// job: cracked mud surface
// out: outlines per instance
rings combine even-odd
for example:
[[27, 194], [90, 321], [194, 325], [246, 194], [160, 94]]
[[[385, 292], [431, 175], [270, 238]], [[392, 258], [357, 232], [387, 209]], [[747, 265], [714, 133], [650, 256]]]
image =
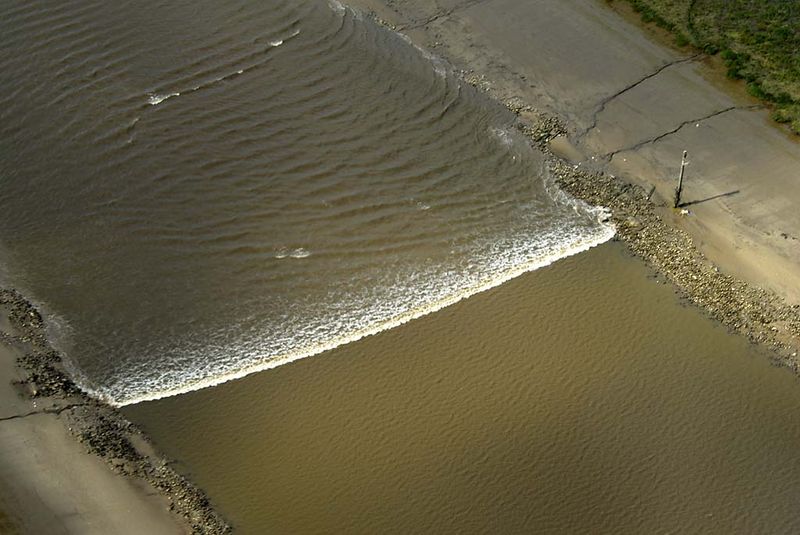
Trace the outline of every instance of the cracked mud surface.
[[701, 117], [692, 118], [684, 121], [679, 124], [674, 128], [665, 132], [659, 134], [654, 137], [640, 141], [629, 147], [620, 148], [601, 156], [604, 160], [609, 161], [613, 159], [618, 154], [625, 152], [637, 151], [646, 145], [655, 143], [671, 135], [675, 134], [685, 127], [692, 124], [698, 125], [698, 124], [723, 114], [736, 110], [752, 110], [763, 109], [762, 105], [754, 105], [752, 106], [730, 106], [721, 110], [715, 111]]
[[668, 62], [660, 66], [653, 72], [644, 76], [632, 83], [624, 87], [613, 94], [601, 100], [592, 115], [592, 120], [590, 125], [582, 131], [576, 134], [576, 142], [580, 142], [589, 132], [596, 128], [599, 115], [604, 112], [608, 104], [628, 92], [636, 88], [640, 85], [657, 76], [667, 69], [671, 67], [685, 63], [695, 61], [704, 55], [699, 53], [688, 57]]
[[447, 9], [440, 9], [433, 14], [428, 16], [422, 20], [418, 21], [412, 21], [407, 24], [397, 27], [397, 30], [402, 31], [415, 29], [424, 27], [451, 16], [457, 12], [488, 1], [490, 0], [468, 0]]

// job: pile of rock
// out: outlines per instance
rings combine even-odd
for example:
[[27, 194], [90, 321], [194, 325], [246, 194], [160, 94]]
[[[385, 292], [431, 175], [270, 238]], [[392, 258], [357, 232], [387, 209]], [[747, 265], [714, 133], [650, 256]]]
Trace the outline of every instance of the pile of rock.
[[34, 350], [17, 359], [17, 365], [27, 372], [21, 383], [26, 386], [31, 396], [35, 398], [46, 397], [58, 397], [65, 398], [80, 395], [81, 391], [62, 369], [62, 357], [56, 352], [51, 350]]
[[721, 273], [697, 248], [688, 234], [664, 221], [643, 189], [606, 174], [589, 172], [569, 164], [551, 155], [550, 165], [560, 187], [573, 196], [590, 204], [605, 206], [612, 211], [612, 220], [617, 228], [617, 237], [628, 245], [629, 249], [672, 283], [687, 300], [698, 306], [712, 317], [754, 342], [774, 350], [775, 361], [798, 371], [797, 347], [800, 342], [800, 306], [788, 304], [774, 293], [752, 286], [731, 276]]
[[103, 458], [116, 472], [145, 480], [169, 500], [170, 508], [185, 519], [195, 534], [216, 535], [230, 533], [232, 528], [214, 509], [206, 494], [173, 469], [167, 459], [154, 453], [151, 443], [144, 433], [113, 408], [94, 399], [88, 403], [75, 406], [66, 417], [70, 429], [86, 447], [88, 451]]
[[0, 288], [0, 305], [8, 311], [8, 317], [15, 330], [18, 334], [17, 338], [19, 342], [22, 342], [41, 349], [46, 349], [48, 345], [44, 332], [44, 328], [43, 318], [36, 308], [25, 299], [17, 292], [13, 290]]
[[50, 346], [45, 333], [44, 319], [36, 308], [15, 290], [0, 289], [0, 306], [6, 313], [14, 335], [6, 334], [1, 341], [18, 347], [25, 353], [17, 361], [22, 377], [22, 391], [35, 398], [48, 402], [49, 408], [40, 410], [61, 415], [71, 433], [84, 444], [89, 452], [102, 458], [116, 472], [144, 480], [168, 499], [171, 509], [184, 518], [194, 534], [219, 535], [231, 532], [231, 527], [214, 509], [205, 493], [171, 468], [168, 460], [155, 452], [148, 438], [116, 409], [101, 401], [90, 397], [75, 384], [64, 369], [62, 356]]

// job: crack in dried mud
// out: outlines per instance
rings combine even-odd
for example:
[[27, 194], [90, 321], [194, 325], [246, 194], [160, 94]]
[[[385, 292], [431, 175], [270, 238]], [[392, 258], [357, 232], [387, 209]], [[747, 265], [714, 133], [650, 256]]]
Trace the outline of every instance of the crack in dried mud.
[[421, 22], [413, 22], [407, 25], [399, 26], [395, 29], [402, 31], [421, 28], [426, 26], [441, 19], [449, 17], [457, 12], [488, 1], [490, 0], [468, 0], [468, 1], [453, 7], [447, 10], [437, 12]]
[[0, 422], [26, 418], [31, 416], [40, 415], [46, 415], [50, 414], [59, 415], [64, 411], [88, 405], [87, 403], [73, 403], [75, 404], [70, 404], [60, 407], [39, 410], [21, 414], [4, 417], [0, 417]]
[[673, 66], [693, 61], [705, 55], [700, 52], [691, 56], [672, 61], [662, 65], [652, 72], [625, 87], [613, 94], [601, 100], [592, 115], [592, 123], [584, 130], [576, 135], [576, 139], [580, 141], [591, 131], [596, 128], [599, 116], [605, 109], [608, 104], [614, 100], [645, 82], [657, 76], [667, 69]]
[[755, 105], [751, 106], [730, 106], [698, 118], [695, 118], [684, 121], [674, 128], [651, 138], [643, 140], [627, 147], [621, 148], [605, 154], [600, 158], [609, 162], [617, 155], [621, 153], [635, 151], [649, 144], [653, 144], [671, 135], [675, 134], [685, 127], [693, 123], [697, 124], [729, 112], [739, 110], [745, 110], [764, 109], [763, 105]]

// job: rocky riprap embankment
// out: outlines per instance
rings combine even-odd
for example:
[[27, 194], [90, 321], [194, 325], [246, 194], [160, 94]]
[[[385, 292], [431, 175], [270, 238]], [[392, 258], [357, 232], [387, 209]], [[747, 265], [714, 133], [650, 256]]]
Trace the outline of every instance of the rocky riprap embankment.
[[[633, 254], [643, 259], [653, 269], [676, 287], [685, 298], [737, 333], [745, 336], [752, 342], [772, 350], [773, 361], [800, 373], [797, 348], [800, 343], [800, 305], [789, 305], [776, 294], [750, 285], [718, 270], [697, 248], [689, 235], [663, 219], [651, 197], [640, 187], [608, 174], [595, 172], [567, 162], [551, 153], [549, 141], [568, 132], [566, 126], [557, 117], [538, 111], [518, 97], [502, 101], [505, 106], [517, 115], [516, 128], [525, 134], [532, 144], [547, 155], [549, 168], [561, 188], [572, 196], [589, 204], [608, 208], [612, 212], [611, 220], [617, 228], [617, 239], [625, 243]], [[493, 97], [493, 84], [472, 71], [460, 71], [464, 81]]]
[[0, 309], [7, 314], [11, 333], [0, 333], [0, 342], [20, 348], [23, 352], [17, 363], [22, 379], [17, 383], [22, 395], [48, 402], [51, 406], [41, 411], [59, 414], [72, 434], [86, 446], [87, 450], [105, 460], [112, 469], [121, 474], [142, 479], [167, 498], [171, 509], [186, 520], [192, 533], [208, 535], [226, 534], [232, 531], [228, 523], [214, 510], [205, 493], [171, 468], [168, 460], [157, 454], [145, 435], [116, 409], [85, 394], [70, 378], [64, 369], [61, 355], [51, 347], [45, 335], [44, 322], [38, 310], [14, 290], [0, 289]]
[[647, 194], [641, 187], [626, 183], [620, 179], [603, 173], [595, 173], [580, 169], [553, 156], [550, 165], [560, 187], [573, 196], [590, 204], [605, 206], [612, 211], [612, 221], [617, 229], [617, 238], [624, 242], [635, 255], [641, 257], [657, 272], [673, 284], [685, 298], [734, 331], [745, 336], [750, 340], [774, 350], [775, 361], [798, 372], [797, 346], [800, 339], [800, 306], [788, 304], [774, 293], [755, 287], [719, 271], [695, 246], [690, 236], [664, 220]]
[[[591, 204], [607, 207], [612, 213], [612, 221], [617, 229], [617, 238], [627, 244], [629, 249], [675, 286], [686, 299], [698, 306], [712, 317], [753, 342], [772, 350], [775, 362], [787, 366], [800, 374], [800, 361], [797, 357], [797, 348], [800, 344], [800, 306], [788, 304], [778, 296], [720, 272], [696, 248], [690, 236], [662, 218], [657, 208], [643, 189], [610, 175], [577, 167], [553, 155], [548, 142], [568, 131], [562, 121], [529, 105], [520, 97], [505, 98], [510, 89], [463, 64], [463, 69], [452, 69], [462, 80], [500, 102], [517, 115], [517, 128], [528, 136], [532, 144], [548, 155], [549, 166], [561, 188], [574, 197]], [[375, 22], [396, 31], [400, 28], [370, 13]], [[452, 63], [452, 58], [440, 57]]]
[[463, 70], [457, 72], [463, 80], [501, 102], [517, 116], [516, 128], [525, 134], [532, 144], [547, 155], [549, 168], [560, 187], [570, 195], [591, 205], [607, 207], [612, 213], [611, 220], [617, 228], [617, 239], [625, 243], [633, 254], [643, 259], [653, 269], [676, 287], [685, 298], [737, 333], [746, 336], [750, 341], [770, 350], [774, 363], [788, 367], [800, 375], [800, 361], [797, 350], [800, 345], [800, 305], [791, 305], [774, 293], [751, 285], [719, 271], [697, 248], [689, 235], [663, 219], [650, 195], [640, 187], [615, 176], [574, 165], [554, 155], [548, 142], [567, 133], [567, 127], [558, 117], [539, 111], [516, 96], [506, 100], [494, 90], [495, 84], [474, 71]]

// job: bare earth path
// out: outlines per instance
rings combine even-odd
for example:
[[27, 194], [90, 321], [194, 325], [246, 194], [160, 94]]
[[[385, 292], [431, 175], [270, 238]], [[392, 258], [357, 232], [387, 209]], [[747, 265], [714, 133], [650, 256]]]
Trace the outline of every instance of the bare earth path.
[[[515, 0], [441, 0], [434, 2], [418, 0], [355, 0], [353, 7], [370, 10], [424, 47], [447, 58], [455, 67], [484, 76], [490, 93], [502, 100], [517, 98], [530, 105], [563, 118], [570, 128], [568, 143], [560, 143], [560, 152], [585, 166], [656, 187], [656, 199], [662, 199], [663, 215], [688, 232], [706, 255], [725, 272], [781, 294], [791, 302], [800, 304], [800, 209], [800, 142], [771, 123], [768, 111], [709, 68], [711, 58], [685, 50], [676, 50], [658, 43], [647, 31], [616, 13], [599, 0], [540, 0], [532, 3]], [[678, 216], [669, 208], [682, 150], [691, 151], [683, 200], [690, 215]]]

